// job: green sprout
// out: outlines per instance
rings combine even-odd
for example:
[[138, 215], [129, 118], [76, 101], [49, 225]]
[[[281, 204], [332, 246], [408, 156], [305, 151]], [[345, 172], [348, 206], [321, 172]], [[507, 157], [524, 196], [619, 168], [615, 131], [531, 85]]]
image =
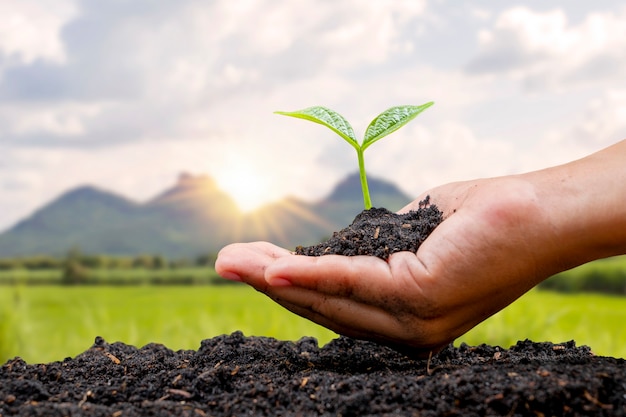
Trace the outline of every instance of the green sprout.
[[364, 164], [364, 152], [370, 145], [400, 128], [416, 117], [420, 113], [435, 103], [429, 102], [420, 106], [408, 105], [391, 107], [376, 117], [368, 126], [361, 144], [356, 139], [353, 128], [345, 118], [333, 110], [320, 106], [316, 106], [297, 111], [290, 112], [276, 111], [277, 114], [308, 120], [328, 127], [350, 144], [357, 152], [359, 171], [365, 209], [369, 210], [372, 206]]

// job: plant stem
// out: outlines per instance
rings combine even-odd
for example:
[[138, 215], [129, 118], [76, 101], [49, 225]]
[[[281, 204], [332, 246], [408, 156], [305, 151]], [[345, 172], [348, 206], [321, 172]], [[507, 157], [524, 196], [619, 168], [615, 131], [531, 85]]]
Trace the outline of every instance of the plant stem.
[[368, 186], [364, 164], [364, 153], [362, 149], [358, 148], [357, 150], [359, 169], [360, 179], [362, 190], [365, 210], [368, 210], [372, 208], [372, 205]]

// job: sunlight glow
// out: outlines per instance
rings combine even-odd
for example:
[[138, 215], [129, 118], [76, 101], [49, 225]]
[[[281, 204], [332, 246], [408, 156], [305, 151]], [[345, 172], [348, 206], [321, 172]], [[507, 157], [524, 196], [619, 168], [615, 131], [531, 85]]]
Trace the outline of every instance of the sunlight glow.
[[252, 211], [264, 204], [268, 203], [268, 199], [267, 192], [269, 188], [269, 182], [257, 172], [249, 165], [242, 163], [231, 166], [218, 174], [216, 179], [221, 189], [233, 198], [241, 211], [246, 212]]

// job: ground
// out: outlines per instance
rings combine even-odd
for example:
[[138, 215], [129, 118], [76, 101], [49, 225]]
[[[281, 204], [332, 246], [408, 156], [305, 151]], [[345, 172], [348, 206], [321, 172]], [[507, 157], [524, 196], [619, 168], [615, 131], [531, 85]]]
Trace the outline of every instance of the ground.
[[199, 350], [173, 351], [161, 345], [152, 344], [139, 348], [120, 343], [109, 343], [98, 337], [91, 348], [74, 358], [46, 364], [27, 364], [19, 358], [11, 359], [0, 368], [0, 416], [227, 416], [256, 415], [279, 416], [390, 416], [394, 415], [439, 416], [475, 416], [492, 415], [515, 416], [620, 416], [626, 414], [626, 360], [596, 356], [586, 347], [577, 347], [574, 342], [557, 344], [523, 341], [508, 349], [486, 345], [449, 347], [430, 359], [414, 359], [391, 349], [369, 342], [340, 337], [320, 348], [312, 337], [293, 342], [260, 337], [247, 337], [237, 332], [202, 341]]
[[[558, 344], [523, 341], [507, 349], [489, 345], [448, 347], [429, 359], [418, 359], [375, 343], [340, 337], [321, 347], [311, 337], [292, 342], [260, 337], [247, 337], [237, 332], [202, 341], [198, 350], [173, 351], [162, 345], [152, 344], [140, 348], [96, 338], [92, 347], [77, 357], [46, 364], [28, 364], [17, 357], [0, 367], [0, 416], [92, 416], [123, 417], [146, 416], [237, 416], [248, 415], [283, 416], [626, 416], [626, 360], [595, 356], [588, 347], [577, 347], [574, 342]], [[414, 250], [442, 220], [440, 212], [425, 200], [418, 211], [417, 219], [409, 219], [416, 214], [398, 217], [383, 209], [361, 213], [352, 225], [316, 247], [298, 250], [312, 256], [338, 252], [347, 255], [364, 254], [361, 244], [369, 238], [373, 255], [385, 258], [396, 250]], [[383, 219], [392, 221], [393, 227], [371, 222], [371, 214], [380, 214]], [[401, 246], [408, 233], [410, 248]]]
[[306, 247], [298, 246], [295, 251], [298, 255], [317, 256], [332, 254], [340, 254], [345, 256], [368, 255], [386, 259], [393, 253], [401, 251], [410, 251], [415, 253], [421, 244], [443, 220], [443, 214], [435, 205], [431, 205], [428, 197], [420, 202], [418, 209], [402, 214], [396, 214], [384, 208], [374, 208], [362, 211], [349, 226], [333, 234], [331, 238], [318, 244]]

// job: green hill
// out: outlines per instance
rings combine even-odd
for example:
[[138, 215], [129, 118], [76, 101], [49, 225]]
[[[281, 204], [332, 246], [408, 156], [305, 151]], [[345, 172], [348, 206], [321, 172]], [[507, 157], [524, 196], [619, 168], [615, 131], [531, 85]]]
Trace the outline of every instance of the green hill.
[[[41, 254], [60, 256], [72, 248], [79, 248], [82, 252], [115, 255], [159, 254], [169, 257], [191, 257], [201, 254], [215, 252], [228, 243], [242, 241], [266, 240], [288, 248], [317, 242], [349, 224], [363, 208], [358, 174], [350, 175], [338, 184], [325, 199], [311, 203], [291, 198], [267, 205], [252, 213], [242, 214], [232, 199], [208, 177], [182, 174], [176, 183], [146, 203], [138, 203], [109, 191], [89, 186], [80, 187], [65, 193], [0, 235], [0, 258]], [[370, 177], [369, 183], [372, 198], [376, 205], [398, 210], [411, 200], [391, 183]]]

